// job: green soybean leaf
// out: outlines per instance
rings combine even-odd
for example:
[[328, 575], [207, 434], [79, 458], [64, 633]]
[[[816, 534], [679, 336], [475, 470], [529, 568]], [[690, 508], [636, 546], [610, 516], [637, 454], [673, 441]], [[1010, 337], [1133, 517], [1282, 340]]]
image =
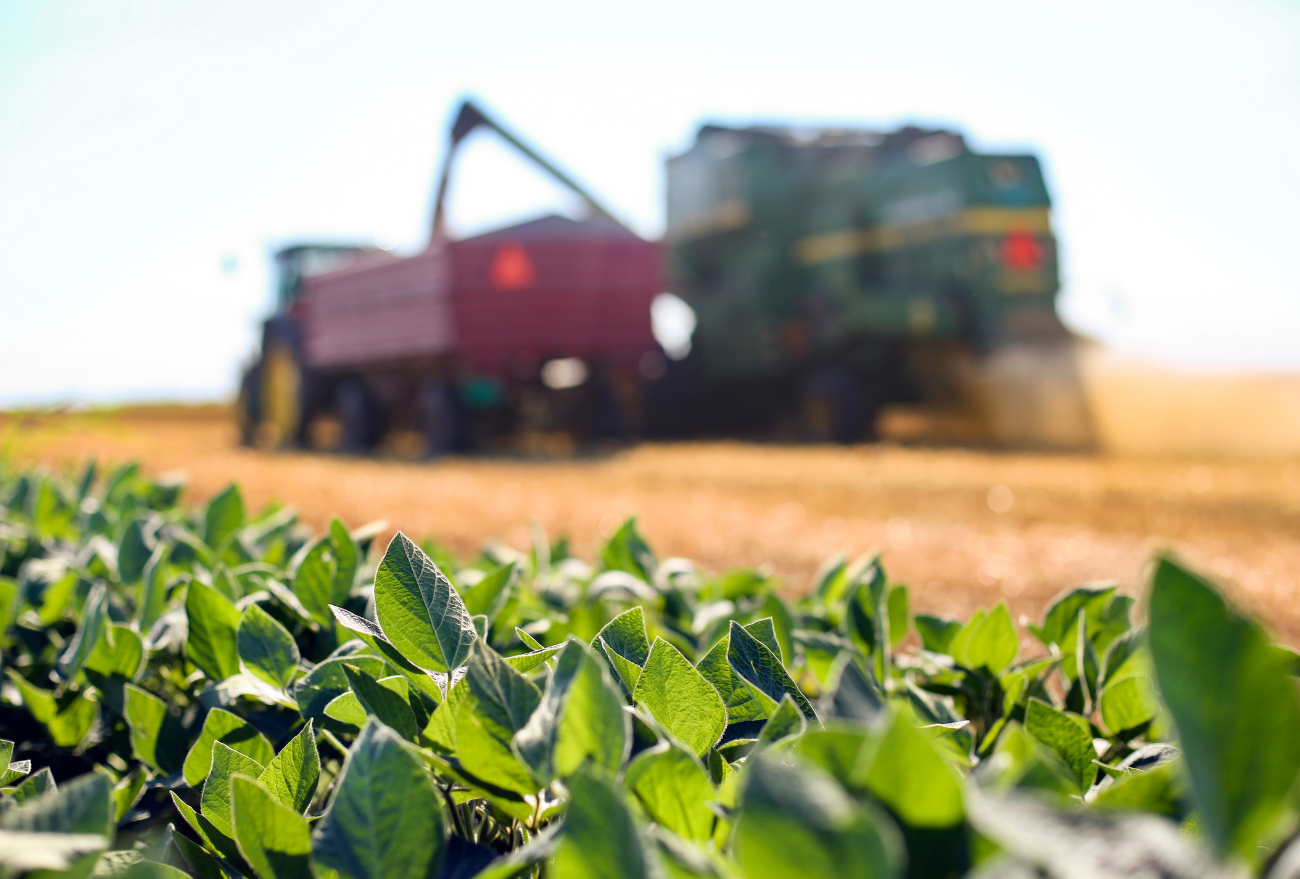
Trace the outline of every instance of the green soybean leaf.
[[188, 752], [183, 765], [183, 775], [188, 785], [198, 788], [207, 776], [212, 764], [213, 745], [220, 742], [263, 765], [270, 761], [275, 755], [272, 745], [262, 733], [238, 716], [219, 708], [213, 708], [207, 715], [198, 738]]
[[902, 847], [898, 832], [888, 817], [867, 803], [857, 803], [828, 776], [812, 768], [789, 765], [761, 754], [751, 757], [745, 770], [742, 807], [735, 831], [735, 855], [747, 879], [800, 879], [811, 876], [834, 876], [838, 879], [881, 879], [901, 875]]
[[166, 577], [168, 548], [166, 544], [160, 543], [149, 558], [143, 570], [139, 601], [136, 616], [141, 632], [148, 633], [167, 608], [167, 588]]
[[299, 679], [294, 686], [293, 694], [303, 718], [324, 718], [325, 707], [334, 699], [350, 690], [346, 675], [343, 667], [345, 663], [353, 665], [369, 676], [377, 679], [385, 674], [383, 660], [375, 656], [352, 655], [323, 661], [306, 675]]
[[506, 741], [525, 725], [542, 698], [536, 685], [514, 669], [493, 650], [482, 642], [476, 642], [469, 654], [465, 681], [479, 701], [479, 710]]
[[1300, 770], [1300, 704], [1284, 663], [1256, 624], [1230, 607], [1211, 585], [1166, 556], [1157, 561], [1149, 599], [1148, 637], [1159, 689], [1177, 728], [1192, 783], [1192, 792], [1206, 837], [1220, 854], [1235, 852], [1248, 855], [1282, 803]]
[[1098, 701], [1102, 720], [1108, 730], [1114, 735], [1126, 734], [1125, 738], [1130, 738], [1155, 717], [1159, 709], [1158, 697], [1149, 678], [1142, 675], [1135, 675], [1112, 681], [1101, 693]]
[[237, 774], [232, 777], [230, 790], [234, 835], [240, 853], [261, 879], [313, 879], [310, 865], [311, 837], [308, 825], [298, 812], [284, 805], [263, 785], [243, 774]]
[[300, 815], [305, 812], [316, 790], [320, 774], [320, 762], [312, 723], [309, 719], [305, 727], [268, 763], [257, 779], [279, 803]]
[[335, 563], [335, 572], [331, 603], [335, 605], [343, 605], [351, 594], [360, 560], [360, 547], [341, 521], [335, 517], [330, 524], [330, 538], [333, 544]]
[[58, 662], [58, 669], [64, 680], [72, 680], [79, 674], [92, 653], [109, 621], [106, 611], [108, 602], [107, 586], [103, 583], [97, 583], [92, 588], [83, 605], [81, 623], [72, 641], [64, 651]]
[[1076, 620], [1080, 613], [1085, 614], [1086, 628], [1090, 635], [1101, 626], [1107, 605], [1116, 589], [1114, 584], [1088, 584], [1071, 590], [1057, 597], [1045, 612], [1043, 626], [1037, 629], [1031, 627], [1031, 631], [1046, 647], [1055, 644], [1065, 653], [1073, 653], [1074, 647]]
[[84, 692], [68, 691], [58, 698], [51, 692], [35, 686], [12, 669], [6, 669], [6, 674], [22, 695], [24, 704], [35, 719], [46, 727], [55, 745], [64, 748], [74, 748], [84, 739], [94, 721], [99, 703]]
[[84, 669], [87, 679], [103, 692], [105, 701], [119, 714], [125, 714], [125, 685], [138, 677], [144, 664], [144, 646], [139, 634], [128, 625], [112, 623], [103, 628], [98, 643], [87, 660]]
[[0, 810], [0, 831], [51, 834], [93, 834], [104, 836], [110, 832], [113, 811], [111, 781], [104, 773], [92, 772], [70, 780], [56, 789], [22, 803]]
[[494, 619], [504, 606], [509, 596], [509, 587], [516, 580], [517, 566], [512, 560], [490, 572], [478, 583], [468, 590], [464, 598], [466, 607], [471, 616], [484, 615], [490, 621]]
[[630, 517], [622, 523], [601, 549], [600, 558], [602, 570], [623, 571], [641, 579], [648, 583], [652, 582], [657, 563], [653, 553], [638, 531], [635, 517]]
[[643, 607], [638, 605], [618, 615], [602, 628], [592, 646], [599, 642], [619, 681], [629, 695], [634, 690], [641, 670], [649, 654], [650, 646], [645, 627]]
[[766, 719], [764, 707], [760, 704], [742, 678], [733, 670], [728, 661], [730, 638], [729, 634], [716, 643], [698, 663], [697, 670], [717, 691], [726, 706], [728, 721], [732, 723]]
[[565, 644], [561, 643], [523, 654], [503, 657], [504, 661], [517, 671], [524, 673], [528, 672], [550, 659], [563, 648]]
[[356, 666], [346, 663], [343, 667], [351, 689], [368, 715], [372, 715], [410, 741], [415, 742], [418, 734], [415, 716], [407, 699], [389, 687], [383, 685]]
[[646, 707], [660, 724], [697, 757], [703, 756], [718, 742], [727, 724], [726, 707], [717, 691], [674, 646], [661, 638], [656, 638], [651, 648], [633, 695], [634, 702]]
[[425, 670], [448, 672], [464, 664], [477, 635], [472, 619], [455, 588], [423, 551], [399, 531], [391, 542], [376, 573], [375, 588], [376, 612], [384, 634], [396, 649], [412, 663]]
[[279, 689], [285, 689], [297, 673], [301, 658], [299, 650], [293, 637], [284, 627], [254, 602], [246, 607], [240, 619], [237, 630], [237, 647], [240, 660], [253, 675]]
[[312, 861], [337, 872], [342, 879], [403, 879], [407, 877], [436, 877], [447, 847], [448, 830], [443, 804], [418, 761], [407, 751], [400, 737], [392, 730], [372, 720], [350, 748], [330, 810], [318, 824], [312, 838]]
[[958, 775], [915, 725], [913, 720], [904, 710], [895, 714], [890, 728], [878, 745], [866, 777], [866, 787], [891, 809], [907, 825], [918, 828], [943, 828], [960, 824], [964, 817], [962, 786]]
[[57, 785], [49, 767], [43, 767], [23, 780], [20, 784], [16, 785], [11, 794], [15, 801], [20, 804], [36, 798], [44, 794], [57, 790]]
[[370, 716], [353, 691], [349, 691], [338, 696], [326, 705], [324, 715], [329, 719], [356, 727], [359, 729], [364, 726]]
[[607, 782], [587, 772], [579, 772], [568, 781], [570, 796], [563, 828], [553, 862], [554, 875], [568, 879], [646, 879], [653, 875], [647, 850], [630, 812], [616, 790]]
[[910, 614], [910, 606], [908, 586], [900, 584], [889, 589], [886, 601], [891, 646], [896, 646], [904, 640], [908, 633], [908, 625]]
[[113, 786], [114, 813], [113, 822], [116, 826], [122, 821], [133, 806], [139, 801], [149, 777], [149, 770], [144, 766], [138, 766]]
[[125, 687], [125, 715], [130, 728], [130, 737], [134, 753], [148, 765], [164, 774], [169, 774], [181, 768], [185, 760], [185, 738], [183, 729], [175, 718], [170, 715], [164, 701], [132, 684]]
[[540, 703], [513, 738], [516, 751], [540, 782], [546, 783], [556, 777], [567, 778], [588, 762], [612, 773], [619, 769], [629, 750], [631, 739], [631, 723], [621, 695], [609, 677], [605, 664], [585, 645], [575, 639], [565, 642]]
[[[1001, 603], [977, 621], [973, 620], [953, 641], [954, 658], [960, 664], [971, 669], [985, 669], [994, 674], [998, 674], [1013, 662], [1018, 652], [1019, 642], [1015, 627], [1005, 603]], [[961, 641], [959, 646], [958, 640], [963, 634]]]
[[1039, 699], [1030, 698], [1026, 712], [1025, 728], [1036, 738], [1055, 751], [1069, 768], [1081, 792], [1085, 792], [1092, 786], [1097, 771], [1096, 754], [1086, 722], [1061, 712]]
[[213, 680], [219, 682], [239, 672], [239, 655], [237, 637], [240, 615], [233, 602], [213, 588], [195, 580], [190, 582], [185, 606], [188, 620], [188, 637], [186, 649], [189, 659]]
[[443, 698], [443, 690], [430, 674], [419, 668], [404, 657], [392, 644], [377, 625], [342, 608], [331, 606], [331, 610], [339, 625], [355, 633], [360, 640], [372, 648], [409, 680], [413, 687], [428, 697], [435, 703], [441, 702]]
[[212, 499], [206, 507], [204, 518], [205, 528], [203, 541], [214, 550], [219, 550], [222, 544], [244, 524], [245, 516], [243, 499], [237, 484], [233, 483]]
[[335, 581], [338, 566], [334, 556], [333, 541], [329, 539], [322, 539], [314, 543], [302, 558], [293, 574], [292, 590], [312, 618], [324, 625], [332, 624], [332, 615], [328, 606], [333, 603], [341, 604], [346, 600], [335, 602]]
[[201, 794], [201, 816], [221, 833], [230, 838], [234, 837], [231, 815], [230, 784], [232, 776], [238, 773], [254, 779], [261, 774], [264, 766], [220, 742], [213, 744], [212, 767], [204, 783]]
[[777, 638], [773, 619], [768, 616], [745, 625], [745, 629], [762, 643], [784, 664], [782, 649]]
[[925, 649], [938, 653], [948, 654], [952, 642], [955, 636], [962, 627], [958, 621], [936, 616], [919, 614], [914, 617], [914, 622]]
[[190, 868], [200, 879], [231, 879], [231, 875], [224, 870], [213, 856], [200, 845], [192, 841], [183, 834], [173, 832], [172, 841], [175, 845]]
[[816, 715], [811, 705], [789, 676], [777, 657], [765, 645], [733, 620], [730, 628], [727, 660], [734, 671], [748, 684], [755, 693], [766, 697], [771, 703], [771, 709], [764, 710], [765, 717], [774, 708], [784, 694], [788, 693], [807, 717], [816, 722]]
[[631, 763], [626, 771], [623, 784], [638, 799], [649, 818], [681, 837], [703, 843], [712, 836], [715, 818], [707, 803], [717, 798], [717, 794], [707, 773], [694, 755], [671, 743], [664, 742], [639, 754]]
[[772, 743], [791, 736], [801, 736], [807, 728], [807, 720], [789, 695], [785, 694], [759, 733], [759, 741], [765, 743]]
[[152, 549], [146, 542], [140, 519], [132, 518], [124, 529], [117, 548], [117, 556], [119, 579], [124, 585], [132, 585], [141, 579], [147, 562], [152, 554]]

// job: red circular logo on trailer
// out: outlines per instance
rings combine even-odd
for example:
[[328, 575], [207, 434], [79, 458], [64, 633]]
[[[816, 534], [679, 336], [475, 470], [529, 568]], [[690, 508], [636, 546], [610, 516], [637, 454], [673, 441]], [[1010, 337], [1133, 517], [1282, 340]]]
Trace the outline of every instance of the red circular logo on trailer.
[[509, 242], [500, 246], [496, 251], [488, 270], [488, 278], [493, 287], [503, 290], [526, 289], [536, 282], [536, 270], [525, 249], [517, 242]]
[[1009, 269], [1026, 270], [1038, 268], [1043, 259], [1043, 248], [1037, 237], [1028, 232], [1019, 231], [1008, 234], [1003, 242], [1001, 252], [1002, 261]]

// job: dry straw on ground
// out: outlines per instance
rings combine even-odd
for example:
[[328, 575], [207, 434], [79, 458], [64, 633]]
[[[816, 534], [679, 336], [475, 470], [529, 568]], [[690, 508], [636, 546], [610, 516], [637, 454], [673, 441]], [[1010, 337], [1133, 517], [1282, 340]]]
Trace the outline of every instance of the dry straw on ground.
[[431, 534], [461, 554], [471, 552], [492, 537], [524, 546], [530, 518], [541, 522], [552, 535], [566, 533], [583, 556], [627, 514], [638, 514], [646, 534], [660, 554], [689, 556], [714, 569], [769, 563], [793, 594], [805, 588], [818, 563], [836, 552], [860, 553], [881, 548], [890, 575], [911, 585], [917, 607], [958, 616], [1005, 597], [1015, 615], [1036, 616], [1054, 593], [1087, 580], [1112, 579], [1135, 591], [1154, 550], [1168, 545], [1228, 583], [1243, 602], [1257, 610], [1292, 644], [1300, 640], [1300, 463], [1240, 463], [1000, 453], [953, 449], [783, 447], [722, 443], [641, 446], [599, 457], [561, 461], [461, 458], [430, 462], [336, 458], [316, 454], [259, 452], [235, 447], [233, 429], [222, 410], [203, 411], [153, 410], [5, 419], [0, 428], [18, 458], [58, 466], [94, 454], [102, 460], [140, 459], [151, 473], [180, 470], [189, 475], [192, 500], [202, 499], [237, 479], [254, 506], [276, 498], [296, 505], [308, 523], [319, 528], [335, 513], [354, 524], [381, 518], [411, 534]]

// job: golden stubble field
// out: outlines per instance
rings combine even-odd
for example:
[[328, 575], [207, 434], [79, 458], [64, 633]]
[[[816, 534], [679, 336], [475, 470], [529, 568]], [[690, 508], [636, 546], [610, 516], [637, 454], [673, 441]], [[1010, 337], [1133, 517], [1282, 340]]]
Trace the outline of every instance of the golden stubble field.
[[296, 507], [308, 524], [319, 528], [335, 513], [354, 525], [379, 518], [416, 536], [431, 535], [461, 554], [469, 554], [491, 537], [526, 546], [528, 520], [538, 520], [553, 536], [567, 533], [577, 554], [590, 558], [599, 539], [634, 512], [658, 554], [687, 556], [714, 570], [768, 563], [793, 595], [805, 589], [818, 565], [834, 553], [882, 550], [890, 576], [910, 584], [918, 608], [959, 616], [1005, 598], [1015, 615], [1037, 616], [1054, 593], [1084, 581], [1112, 579], [1137, 593], [1152, 553], [1167, 546], [1218, 578], [1291, 644], [1300, 641], [1300, 463], [1173, 460], [892, 447], [789, 447], [723, 443], [644, 445], [577, 460], [453, 458], [430, 462], [345, 458], [305, 453], [270, 453], [238, 448], [225, 410], [160, 408], [33, 417], [0, 416], [0, 438], [18, 459], [65, 467], [93, 454], [103, 461], [139, 459], [151, 474], [182, 470], [189, 478], [189, 501], [198, 503], [236, 479], [253, 507], [277, 498]]

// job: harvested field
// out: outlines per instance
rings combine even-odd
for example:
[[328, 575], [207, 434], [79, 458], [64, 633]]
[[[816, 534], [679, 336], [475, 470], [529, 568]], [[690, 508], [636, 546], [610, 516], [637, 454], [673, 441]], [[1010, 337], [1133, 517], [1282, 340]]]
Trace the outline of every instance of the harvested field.
[[867, 446], [848, 448], [759, 446], [731, 443], [645, 445], [590, 458], [548, 461], [495, 458], [454, 458], [433, 462], [329, 457], [315, 454], [258, 452], [236, 447], [231, 422], [222, 409], [162, 408], [3, 419], [0, 423], [0, 445], [19, 459], [59, 466], [93, 454], [106, 460], [140, 459], [151, 473], [180, 470], [189, 475], [191, 500], [200, 500], [238, 479], [253, 506], [278, 498], [293, 503], [308, 523], [319, 528], [334, 513], [354, 524], [380, 518], [414, 535], [431, 535], [465, 555], [492, 537], [524, 546], [530, 517], [554, 535], [567, 532], [577, 553], [589, 557], [597, 540], [633, 512], [659, 554], [688, 556], [713, 569], [770, 563], [793, 594], [804, 589], [819, 563], [840, 550], [854, 554], [881, 548], [890, 575], [911, 585], [917, 608], [959, 616], [1005, 597], [1014, 614], [1035, 616], [1057, 591], [1087, 580], [1114, 579], [1134, 591], [1154, 550], [1167, 545], [1224, 581], [1291, 643], [1300, 643], [1300, 463], [1189, 461]]

